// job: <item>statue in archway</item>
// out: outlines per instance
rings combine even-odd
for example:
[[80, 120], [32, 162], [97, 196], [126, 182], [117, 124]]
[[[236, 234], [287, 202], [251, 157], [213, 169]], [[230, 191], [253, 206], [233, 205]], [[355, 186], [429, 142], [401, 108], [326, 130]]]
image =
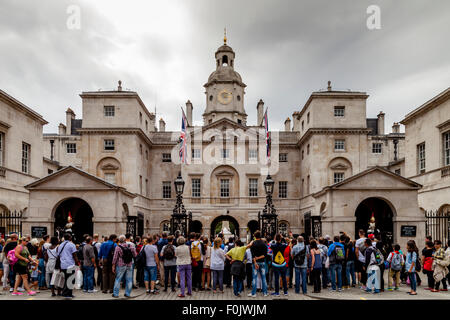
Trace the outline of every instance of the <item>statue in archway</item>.
[[64, 232], [67, 233], [71, 233], [69, 234], [73, 235], [73, 231], [72, 228], [74, 224], [72, 221], [72, 217], [70, 211], [69, 212], [68, 217], [67, 221], [68, 221], [64, 228]]
[[222, 229], [221, 233], [222, 233], [226, 241], [233, 235], [230, 230], [229, 221], [222, 221]]
[[369, 221], [370, 221], [369, 223], [369, 227], [367, 231], [368, 234], [374, 234], [376, 229], [376, 222], [373, 211], [372, 214], [372, 215]]

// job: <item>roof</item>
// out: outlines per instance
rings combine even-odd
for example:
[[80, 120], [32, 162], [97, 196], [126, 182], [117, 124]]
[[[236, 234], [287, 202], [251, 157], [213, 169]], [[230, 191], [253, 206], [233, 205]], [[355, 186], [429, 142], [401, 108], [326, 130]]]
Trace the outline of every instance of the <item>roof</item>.
[[32, 109], [0, 89], [0, 99], [3, 100], [13, 107], [19, 110], [20, 111], [24, 112], [30, 117], [38, 121], [43, 125], [48, 124], [48, 122], [38, 113], [33, 110]]
[[405, 125], [407, 123], [413, 118], [435, 107], [440, 104], [441, 104], [450, 98], [450, 87], [448, 88], [437, 95], [423, 104], [406, 115], [405, 117], [400, 123]]

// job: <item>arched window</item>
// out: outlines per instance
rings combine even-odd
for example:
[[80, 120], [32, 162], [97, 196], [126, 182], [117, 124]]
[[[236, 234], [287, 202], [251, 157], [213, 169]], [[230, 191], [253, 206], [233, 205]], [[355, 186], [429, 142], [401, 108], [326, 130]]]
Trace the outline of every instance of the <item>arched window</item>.
[[169, 220], [165, 220], [163, 221], [162, 221], [160, 225], [160, 229], [161, 233], [164, 232], [170, 232], [170, 222]]
[[224, 55], [222, 58], [222, 66], [225, 66], [223, 65], [227, 66], [228, 64], [228, 56]]
[[286, 221], [280, 221], [278, 225], [279, 232], [282, 236], [287, 237], [289, 232], [289, 223]]

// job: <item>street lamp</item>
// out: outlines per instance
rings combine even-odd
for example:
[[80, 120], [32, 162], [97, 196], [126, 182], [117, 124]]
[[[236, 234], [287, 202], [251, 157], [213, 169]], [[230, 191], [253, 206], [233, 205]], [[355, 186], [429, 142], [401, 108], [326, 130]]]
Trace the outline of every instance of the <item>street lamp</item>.
[[175, 235], [176, 230], [180, 232], [180, 235], [187, 236], [190, 223], [192, 219], [192, 213], [186, 214], [186, 210], [183, 203], [182, 196], [184, 189], [185, 183], [181, 176], [181, 172], [179, 172], [177, 177], [174, 182], [176, 194], [176, 203], [172, 215], [170, 225], [171, 234]]
[[264, 183], [264, 186], [266, 194], [266, 203], [263, 210], [263, 213], [259, 212], [258, 215], [258, 219], [262, 236], [266, 238], [269, 236], [273, 239], [273, 238], [277, 232], [278, 226], [276, 210], [274, 207], [272, 200], [273, 189], [274, 185], [274, 181], [270, 175], [268, 174]]

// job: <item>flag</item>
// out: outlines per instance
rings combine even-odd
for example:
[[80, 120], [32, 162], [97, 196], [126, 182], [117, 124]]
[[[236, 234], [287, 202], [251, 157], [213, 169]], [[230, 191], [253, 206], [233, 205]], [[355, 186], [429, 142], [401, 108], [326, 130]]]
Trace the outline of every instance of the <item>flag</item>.
[[179, 152], [181, 163], [185, 163], [186, 159], [186, 150], [187, 146], [186, 142], [187, 136], [186, 132], [187, 128], [187, 120], [183, 109], [181, 107], [182, 111], [182, 118], [181, 131], [180, 140], [181, 144]]
[[266, 155], [270, 162], [270, 143], [269, 128], [268, 124], [267, 107], [266, 110], [264, 114], [264, 123], [265, 127], [266, 143]]

